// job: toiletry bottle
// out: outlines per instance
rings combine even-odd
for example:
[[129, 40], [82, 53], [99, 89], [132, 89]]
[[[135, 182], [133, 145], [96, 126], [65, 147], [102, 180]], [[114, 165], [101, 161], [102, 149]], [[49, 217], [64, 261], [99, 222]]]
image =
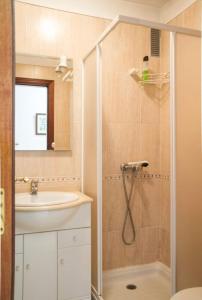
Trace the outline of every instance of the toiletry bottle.
[[149, 63], [149, 58], [150, 57], [146, 56], [143, 58], [143, 67], [142, 76], [142, 80], [145, 81], [149, 79], [149, 65], [148, 67]]

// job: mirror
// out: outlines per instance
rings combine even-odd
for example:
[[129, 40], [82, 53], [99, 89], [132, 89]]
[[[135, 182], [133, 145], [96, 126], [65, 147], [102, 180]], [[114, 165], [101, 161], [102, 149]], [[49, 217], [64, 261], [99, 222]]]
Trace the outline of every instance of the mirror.
[[70, 114], [72, 101], [73, 87], [73, 61], [63, 56], [59, 58], [38, 56], [34, 56], [18, 54], [16, 57], [16, 73], [15, 96], [15, 150], [53, 150], [57, 151], [62, 150], [71, 150], [70, 145]]

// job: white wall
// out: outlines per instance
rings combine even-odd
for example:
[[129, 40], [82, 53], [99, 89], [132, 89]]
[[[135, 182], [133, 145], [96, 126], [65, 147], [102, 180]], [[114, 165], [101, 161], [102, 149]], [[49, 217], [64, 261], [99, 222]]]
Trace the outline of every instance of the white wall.
[[197, 0], [169, 0], [165, 5], [161, 7], [153, 5], [148, 5], [137, 3], [135, 3], [135, 0], [58, 0], [60, 1], [52, 0], [15, 0], [18, 2], [23, 2], [55, 9], [87, 15], [109, 19], [113, 19], [120, 14], [158, 22], [166, 23], [173, 19], [185, 9], [195, 2]]
[[116, 16], [120, 14], [155, 21], [159, 20], [160, 9], [153, 6], [144, 5], [126, 0], [17, 0], [17, 2], [23, 2], [37, 5], [76, 13], [92, 16], [104, 18], [108, 19], [112, 19], [116, 17]]

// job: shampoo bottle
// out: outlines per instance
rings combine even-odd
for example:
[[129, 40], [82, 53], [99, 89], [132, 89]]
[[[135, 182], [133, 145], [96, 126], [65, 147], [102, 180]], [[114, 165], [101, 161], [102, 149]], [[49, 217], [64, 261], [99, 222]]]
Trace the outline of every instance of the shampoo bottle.
[[145, 81], [149, 79], [149, 57], [147, 56], [146, 55], [143, 59], [143, 67], [142, 76], [142, 80]]

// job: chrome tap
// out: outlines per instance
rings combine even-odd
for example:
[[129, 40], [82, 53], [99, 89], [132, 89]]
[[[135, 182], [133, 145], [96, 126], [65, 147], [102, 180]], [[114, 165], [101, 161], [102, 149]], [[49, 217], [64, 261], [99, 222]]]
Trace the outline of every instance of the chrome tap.
[[32, 179], [31, 182], [31, 195], [36, 195], [38, 191], [38, 180], [36, 179]]

